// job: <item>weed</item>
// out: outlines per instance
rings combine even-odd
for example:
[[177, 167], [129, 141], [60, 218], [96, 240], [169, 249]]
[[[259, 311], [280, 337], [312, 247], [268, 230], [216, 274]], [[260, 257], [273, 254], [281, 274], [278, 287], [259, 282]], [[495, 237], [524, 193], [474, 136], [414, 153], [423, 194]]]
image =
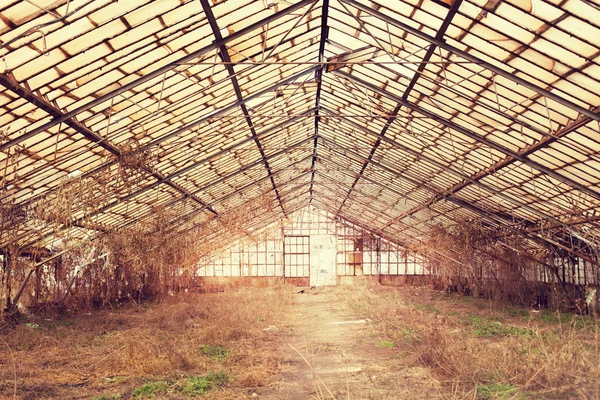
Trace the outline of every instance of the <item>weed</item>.
[[[445, 380], [456, 382], [453, 392], [458, 395], [452, 398], [473, 398], [473, 393], [481, 399], [524, 399], [529, 396], [541, 398], [597, 398], [597, 384], [600, 380], [599, 354], [597, 345], [596, 326], [591, 324], [591, 319], [578, 316], [560, 316], [550, 313], [542, 313], [530, 317], [527, 309], [518, 308], [498, 309], [503, 315], [481, 316], [477, 305], [485, 306], [491, 304], [479, 299], [475, 300], [456, 295], [449, 295], [447, 302], [435, 303], [442, 310], [441, 314], [414, 312], [425, 307], [418, 305], [403, 307], [397, 305], [404, 300], [402, 291], [393, 303], [370, 291], [353, 288], [352, 292], [343, 299], [351, 305], [359, 301], [370, 307], [363, 317], [371, 319], [380, 336], [393, 340], [398, 344], [408, 336], [417, 335], [418, 340], [412, 340], [410, 354]], [[511, 317], [526, 317], [530, 327], [510, 325]], [[418, 303], [419, 298], [406, 297], [406, 305], [413, 299]], [[577, 329], [586, 325], [588, 329]]]
[[395, 342], [388, 340], [381, 340], [378, 344], [379, 347], [384, 348], [392, 348], [396, 347], [396, 346]]
[[416, 309], [429, 312], [435, 314], [439, 314], [439, 310], [434, 306], [429, 304], [423, 304], [415, 303], [414, 306]]
[[485, 319], [477, 316], [469, 315], [467, 324], [473, 328], [475, 336], [482, 337], [507, 336], [524, 336], [531, 333], [528, 329], [505, 325], [499, 321], [489, 317]]
[[200, 346], [200, 348], [203, 354], [215, 360], [220, 361], [226, 358], [228, 353], [227, 349], [218, 345], [210, 345], [204, 344]]
[[[212, 371], [204, 376], [193, 376], [175, 381], [157, 381], [146, 383], [134, 391], [134, 399], [142, 399], [153, 398], [158, 395], [165, 396], [179, 393], [191, 397], [202, 395], [215, 388], [224, 386], [228, 382], [232, 380], [225, 371], [216, 372]], [[99, 400], [111, 400], [111, 397]]]
[[98, 396], [92, 398], [92, 400], [121, 400], [121, 398], [122, 398], [120, 393], [115, 394], [117, 395], [111, 395], [105, 394]]
[[479, 384], [477, 387], [477, 394], [478, 398], [482, 400], [493, 399], [507, 399], [524, 398], [520, 396], [516, 398], [516, 396], [519, 391], [519, 388], [510, 384], [504, 383], [493, 382], [488, 384]]
[[574, 317], [573, 315], [558, 312], [558, 311], [553, 312], [551, 311], [545, 310], [536, 315], [536, 319], [542, 322], [552, 324], [567, 324], [571, 322]]
[[421, 337], [420, 331], [412, 326], [404, 325], [400, 324], [398, 331], [405, 339], [409, 340], [417, 339]]
[[194, 376], [184, 380], [177, 385], [178, 390], [189, 396], [201, 395], [214, 388], [223, 386], [231, 380], [225, 371], [220, 371], [218, 374], [212, 371], [206, 376]]
[[505, 310], [506, 314], [512, 317], [519, 317], [524, 318], [529, 317], [529, 311], [525, 309], [521, 308], [514, 307], [510, 307]]
[[154, 395], [160, 394], [164, 394], [168, 391], [169, 387], [168, 382], [164, 381], [157, 381], [153, 382], [150, 382], [143, 385], [139, 388], [134, 391], [134, 398], [137, 399], [152, 398], [156, 396]]
[[25, 343], [20, 343], [16, 348], [17, 351], [29, 351], [33, 349], [34, 347], [34, 343], [30, 342], [23, 342]]
[[594, 326], [594, 322], [593, 319], [582, 316], [566, 313], [561, 313], [557, 311], [552, 312], [552, 311], [545, 310], [537, 315], [536, 319], [542, 322], [550, 324], [559, 325], [567, 324], [578, 330], [585, 329], [583, 328]]
[[[16, 363], [17, 385], [24, 388], [22, 397], [39, 398], [33, 387], [51, 385], [55, 392], [51, 397], [65, 399], [80, 395], [81, 388], [61, 384], [81, 375], [100, 377], [92, 395], [113, 394], [120, 391], [123, 398], [134, 399], [133, 392], [145, 383], [156, 381], [167, 381], [169, 387], [166, 393], [155, 394], [153, 398], [188, 397], [171, 387], [182, 377], [175, 377], [172, 382], [167, 380], [176, 371], [187, 376], [204, 375], [212, 369], [226, 369], [230, 376], [234, 376], [239, 385], [226, 391], [239, 391], [242, 386], [267, 386], [276, 370], [283, 356], [269, 353], [280, 341], [279, 335], [263, 331], [264, 326], [288, 327], [294, 321], [291, 309], [294, 299], [293, 292], [283, 285], [270, 288], [242, 288], [219, 295], [187, 293], [168, 298], [159, 303], [145, 303], [140, 306], [132, 304], [119, 309], [93, 311], [88, 315], [76, 317], [76, 324], [60, 324], [56, 321], [33, 320], [27, 321], [39, 324], [43, 329], [33, 329], [23, 324], [0, 335], [13, 350], [19, 350], [20, 363]], [[0, 369], [0, 399], [12, 398], [13, 387], [2, 383], [15, 380], [13, 368]], [[0, 364], [11, 357], [8, 345], [0, 345]], [[205, 354], [202, 348], [221, 360], [215, 361]], [[133, 385], [125, 394], [120, 385], [129, 384]], [[140, 390], [139, 396], [148, 399], [149, 395]], [[60, 369], [46, 366], [60, 364]], [[208, 344], [220, 345], [212, 349]], [[224, 366], [214, 367], [215, 362]], [[235, 350], [235, 360], [231, 356]]]
[[127, 378], [123, 376], [114, 376], [110, 377], [104, 378], [104, 381], [110, 384], [115, 384], [123, 382], [127, 380]]
[[404, 341], [411, 342], [420, 339], [422, 336], [421, 332], [416, 328], [412, 326], [406, 325], [403, 323], [398, 321], [394, 323], [393, 321], [386, 321], [384, 324], [384, 329], [381, 333], [385, 336], [393, 338], [399, 341]]

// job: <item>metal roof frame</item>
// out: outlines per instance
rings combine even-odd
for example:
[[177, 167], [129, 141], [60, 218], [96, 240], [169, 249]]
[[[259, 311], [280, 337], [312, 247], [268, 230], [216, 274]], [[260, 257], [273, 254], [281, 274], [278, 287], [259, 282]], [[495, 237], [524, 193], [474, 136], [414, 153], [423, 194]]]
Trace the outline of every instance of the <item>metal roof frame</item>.
[[[387, 2], [376, 0], [292, 0], [276, 4], [261, 0], [167, 0], [117, 4], [108, 0], [89, 1], [23, 2], [8, 0], [0, 8], [0, 206], [17, 208], [27, 213], [59, 195], [70, 182], [106, 182], [102, 192], [73, 204], [71, 222], [49, 229], [54, 222], [27, 218], [14, 227], [13, 243], [23, 247], [49, 246], [64, 235], [95, 237], [151, 220], [155, 208], [173, 209], [173, 230], [196, 229], [247, 204], [255, 212], [253, 204], [261, 195], [276, 202], [279, 210], [270, 210], [247, 227], [274, 222], [311, 203], [382, 235], [398, 235], [406, 245], [425, 237], [432, 226], [453, 224], [466, 218], [481, 219], [492, 235], [521, 234], [533, 251], [551, 247], [598, 265], [588, 247], [598, 246], [600, 203], [600, 80], [600, 4], [578, 0], [536, 0], [535, 7], [525, 1], [488, 2], [476, 0], [454, 0], [446, 7], [430, 0]], [[136, 168], [124, 162], [131, 157], [143, 160]]]

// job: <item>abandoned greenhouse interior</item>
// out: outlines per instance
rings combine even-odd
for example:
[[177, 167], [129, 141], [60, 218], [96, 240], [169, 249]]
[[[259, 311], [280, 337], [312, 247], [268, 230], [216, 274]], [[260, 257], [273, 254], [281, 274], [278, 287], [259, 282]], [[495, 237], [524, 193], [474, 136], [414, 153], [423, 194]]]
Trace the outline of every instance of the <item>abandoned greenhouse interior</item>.
[[0, 398], [25, 399], [261, 398], [266, 399], [599, 399], [600, 387], [600, 0], [0, 0]]

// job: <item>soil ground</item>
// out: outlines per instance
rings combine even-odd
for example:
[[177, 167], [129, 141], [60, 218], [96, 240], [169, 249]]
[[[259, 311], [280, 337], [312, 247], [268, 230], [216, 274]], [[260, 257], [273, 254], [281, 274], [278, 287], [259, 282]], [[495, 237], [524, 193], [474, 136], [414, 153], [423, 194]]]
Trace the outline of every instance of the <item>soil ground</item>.
[[296, 298], [296, 312], [293, 331], [285, 339], [281, 349], [286, 361], [293, 366], [271, 390], [262, 392], [265, 399], [432, 399], [438, 397], [439, 383], [431, 377], [426, 367], [410, 365], [410, 360], [396, 348], [380, 348], [381, 339], [372, 329], [372, 321], [362, 318], [358, 319], [346, 302], [340, 301], [336, 289], [322, 289], [315, 291], [307, 290]]

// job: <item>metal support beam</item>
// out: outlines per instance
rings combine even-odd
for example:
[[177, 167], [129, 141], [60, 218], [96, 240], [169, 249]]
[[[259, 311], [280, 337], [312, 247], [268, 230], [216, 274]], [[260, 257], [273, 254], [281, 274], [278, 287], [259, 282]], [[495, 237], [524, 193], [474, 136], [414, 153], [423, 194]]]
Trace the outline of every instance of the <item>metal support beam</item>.
[[54, 118], [47, 123], [5, 143], [0, 145], [0, 151], [19, 143], [77, 115], [109, 100], [116, 96], [159, 76], [179, 66], [180, 64], [190, 62], [208, 52], [216, 49], [228, 43], [244, 36], [248, 34], [252, 31], [306, 6], [315, 2], [314, 0], [302, 0], [297, 3], [290, 5], [284, 9], [233, 33], [225, 38], [214, 42], [177, 60], [167, 64], [147, 74], [101, 96], [71, 111], [64, 114], [60, 117]]
[[[309, 205], [312, 201], [312, 195], [314, 183], [315, 168], [317, 159], [317, 151], [320, 119], [319, 114], [322, 86], [323, 73], [324, 73], [326, 66], [322, 63], [320, 67], [316, 72], [317, 89], [315, 98], [314, 131], [313, 156], [311, 167], [311, 181], [309, 190], [310, 196]], [[325, 62], [324, 52], [325, 50], [325, 45], [328, 39], [329, 28], [328, 25], [329, 0], [323, 0], [321, 16], [321, 25], [319, 49], [318, 58], [318, 62], [321, 63]]]
[[[175, 136], [200, 124], [211, 118], [213, 118], [238, 106], [239, 102], [225, 107], [188, 124], [154, 140], [141, 147], [141, 151], [149, 149], [151, 147], [159, 144], [171, 137]], [[264, 136], [273, 132], [301, 119], [306, 116], [311, 116], [315, 109], [309, 109], [303, 113], [289, 118], [284, 121], [269, 128], [259, 134], [260, 136]], [[78, 178], [82, 179], [87, 178], [117, 163], [117, 159], [114, 159], [104, 164], [86, 172]], [[285, 84], [286, 80], [279, 82], [263, 90], [256, 94], [245, 99], [247, 101], [271, 91], [280, 85]], [[313, 71], [317, 67], [314, 67], [297, 74], [287, 79], [291, 82], [304, 75]], [[231, 150], [246, 142], [250, 139], [244, 139], [244, 140], [226, 149]], [[39, 196], [46, 196], [53, 191], [47, 191]], [[29, 204], [36, 199], [29, 199], [23, 205]], [[220, 151], [218, 155], [223, 154]]]
[[[482, 189], [494, 195], [501, 197], [516, 206], [521, 207], [539, 216], [544, 219], [553, 221], [554, 223], [561, 224], [562, 222], [554, 217], [530, 206], [529, 204], [522, 202], [507, 195], [502, 192], [471, 178], [463, 173], [457, 171], [450, 167], [403, 144], [391, 139], [384, 137], [382, 140], [398, 149], [408, 153], [434, 166], [454, 175], [460, 179], [476, 185]], [[353, 121], [345, 121], [354, 128], [371, 135], [376, 136], [376, 133], [361, 125]], [[455, 192], [450, 193], [440, 192], [434, 196], [437, 198], [443, 195], [442, 199], [446, 199], [450, 195], [455, 194]], [[404, 214], [396, 218], [399, 220], [409, 216]]]
[[[1, 85], [17, 94], [22, 98], [46, 112], [54, 118], [61, 118], [65, 115], [62, 111], [45, 100], [35, 95], [12, 79], [4, 74], [0, 74], [0, 85]], [[98, 145], [118, 159], [123, 155], [120, 150], [102, 137], [89, 129], [72, 118], [68, 118], [63, 122], [92, 142]], [[186, 189], [175, 183], [168, 181], [164, 181], [164, 175], [145, 165], [142, 169], [147, 173], [153, 177], [159, 182], [163, 181], [169, 186], [204, 207], [206, 203], [196, 196], [189, 193]], [[216, 213], [213, 209], [209, 209], [211, 212]]]
[[[187, 233], [194, 230], [200, 229], [206, 224], [215, 220], [216, 217], [213, 217], [211, 220], [202, 222], [197, 224], [193, 224], [193, 225], [177, 233], [178, 235], [182, 234]], [[268, 219], [258, 220], [254, 221], [249, 227], [255, 226], [259, 224], [263, 227], [267, 225], [262, 222], [266, 220], [268, 225]], [[299, 210], [305, 206], [303, 204], [289, 211], [289, 215]], [[213, 232], [212, 236], [208, 235], [207, 241], [218, 239], [221, 243], [221, 238], [216, 238]], [[237, 237], [227, 238], [232, 242], [241, 238], [242, 236]], [[254, 208], [247, 211], [251, 214], [260, 208]], [[275, 222], [274, 220], [270, 222]]]
[[[262, 164], [262, 160], [260, 160], [241, 168], [234, 172], [195, 190], [194, 193], [202, 192], [213, 186], [233, 178], [238, 175], [258, 165]], [[117, 228], [120, 229], [133, 224], [146, 217], [149, 214], [146, 214], [122, 225]], [[161, 206], [162, 207], [168, 207], [184, 200], [181, 196], [180, 198], [174, 199]], [[288, 168], [306, 161], [312, 156], [308, 156], [308, 157], [288, 165]], [[268, 156], [268, 158], [274, 158], [286, 152], [289, 149], [286, 149]], [[262, 181], [268, 178], [268, 175], [253, 182], [251, 185]], [[210, 207], [222, 200], [222, 197], [210, 203]], [[274, 177], [284, 170], [280, 169], [273, 172]], [[203, 209], [198, 209], [191, 212], [195, 214], [201, 212]], [[182, 216], [174, 219], [174, 221], [186, 216]], [[231, 194], [227, 194], [228, 197], [236, 193], [235, 191]], [[307, 143], [304, 141], [300, 143]], [[292, 148], [296, 146], [293, 144]], [[243, 188], [238, 190], [243, 190]]]
[[597, 199], [600, 199], [600, 193], [573, 180], [551, 169], [531, 160], [526, 156], [524, 156], [482, 136], [449, 120], [447, 120], [421, 107], [399, 97], [357, 77], [343, 71], [335, 71], [334, 73], [344, 77], [372, 91], [404, 105], [408, 108], [425, 116], [445, 126], [500, 152], [566, 184]]
[[422, 31], [395, 19], [381, 12], [363, 4], [355, 0], [339, 0], [342, 2], [350, 5], [367, 14], [373, 15], [379, 19], [420, 38], [425, 41], [436, 45], [441, 48], [457, 55], [465, 59], [478, 64], [487, 69], [535, 92], [569, 108], [594, 120], [600, 121], [600, 115], [592, 111], [582, 107], [549, 91], [523, 79], [512, 73], [498, 67], [475, 56], [446, 43], [445, 41], [433, 37]]
[[[348, 192], [344, 198], [338, 210], [340, 212], [351, 193], [354, 189], [380, 145], [382, 139], [386, 134], [390, 126], [395, 120], [403, 105], [398, 103], [386, 121], [383, 128], [379, 134], [377, 139], [373, 146], [367, 159], [363, 164], [359, 173]], [[436, 44], [431, 44], [404, 92], [402, 99], [407, 101], [418, 80], [437, 47]], [[462, 3], [462, 0], [455, 0], [449, 10], [445, 18], [437, 32], [435, 38], [438, 40], [442, 40], [448, 28]]]
[[[420, 211], [433, 205], [442, 200], [452, 193], [456, 193], [468, 186], [485, 178], [496, 173], [506, 167], [511, 166], [517, 159], [510, 157], [506, 157], [487, 168], [477, 173], [445, 190], [428, 201], [404, 213], [402, 218], [412, 215]], [[557, 141], [561, 138], [590, 122], [590, 118], [586, 116], [582, 116], [559, 130], [552, 136], [546, 136], [539, 141], [518, 152], [521, 156], [527, 156], [532, 154], [539, 150], [544, 148]], [[600, 112], [600, 106], [595, 110]], [[574, 224], [567, 224], [570, 226]]]
[[[274, 191], [284, 215], [287, 215], [276, 184], [272, 176], [272, 172], [263, 147], [258, 137], [246, 106], [245, 107], [243, 96], [238, 81], [237, 76], [235, 72], [226, 46], [223, 44], [219, 46], [220, 56], [227, 70], [238, 101], [243, 114], [252, 134], [252, 137], [261, 155], [266, 169], [267, 169]], [[211, 5], [208, 2], [208, 0], [199, 0], [207, 17], [213, 33], [215, 37], [215, 42], [222, 42], [223, 38], [221, 34], [220, 29], [212, 11]]]
[[[233, 196], [242, 192], [269, 178], [269, 176], [267, 175], [240, 188], [236, 189], [236, 191], [223, 196], [213, 201], [210, 205], [213, 206], [223, 201], [228, 199]], [[286, 170], [309, 160], [312, 156], [307, 156], [300, 160], [286, 166], [286, 168], [277, 170], [273, 172], [273, 176], [275, 176]], [[184, 218], [188, 218], [198, 214], [203, 210], [198, 209], [190, 212], [182, 216], [176, 218], [170, 222], [170, 224]], [[286, 181], [286, 185], [296, 180], [297, 177]], [[306, 141], [301, 142], [305, 143]]]
[[[595, 265], [600, 266], [599, 261], [593, 259], [587, 255], [572, 249], [562, 244], [551, 238], [536, 234], [530, 234], [522, 230], [517, 229], [512, 226], [513, 219], [504, 215], [493, 213], [483, 209], [463, 199], [457, 198], [455, 194], [446, 197], [448, 201], [452, 202], [458, 206], [468, 210], [483, 218], [507, 229], [512, 230], [516, 233], [533, 241], [543, 247], [554, 246], [568, 252], [573, 255], [583, 259]], [[386, 166], [373, 161], [370, 163], [401, 179], [403, 179], [415, 185], [419, 185], [430, 192], [435, 195], [439, 194], [435, 189], [405, 174], [401, 174]], [[344, 152], [359, 158], [365, 158], [353, 150], [351, 150], [343, 147]], [[328, 141], [325, 137], [322, 140]]]
[[[248, 138], [246, 139], [216, 153], [216, 154], [209, 156], [171, 174], [162, 178], [163, 179], [138, 189], [121, 198], [115, 200], [99, 208], [94, 211], [71, 222], [69, 225], [82, 222], [89, 218], [101, 213], [125, 201], [127, 201], [152, 189], [165, 181], [170, 180], [199, 166], [224, 154], [229, 152], [245, 143], [249, 142], [253, 138]], [[311, 136], [272, 155], [271, 157], [275, 157], [283, 154], [294, 148], [306, 143], [312, 139]], [[43, 240], [53, 235], [51, 233], [46, 235], [26, 244], [21, 247], [26, 248]], [[212, 205], [206, 204], [199, 210], [212, 209]], [[262, 163], [262, 160], [254, 164], [256, 165]], [[127, 225], [125, 225], [120, 227], [121, 228]], [[182, 200], [183, 198], [178, 199]]]
[[[282, 193], [283, 196], [285, 196], [295, 192], [302, 188], [306, 186], [306, 184], [295, 186], [292, 189]], [[250, 216], [255, 211], [261, 210], [262, 206], [258, 205], [260, 206], [253, 208], [245, 210]], [[309, 172], [305, 172], [291, 179], [290, 182], [295, 181], [306, 176]], [[256, 222], [252, 221], [254, 222], [248, 225], [249, 226], [256, 225]], [[196, 225], [196, 227], [201, 226], [205, 223], [210, 221], [206, 221], [200, 225]], [[226, 197], [230, 197], [234, 194], [230, 194]], [[178, 227], [186, 224], [180, 224]], [[218, 201], [222, 201], [225, 199], [221, 199]], [[260, 214], [265, 214], [264, 212]], [[272, 191], [273, 189], [268, 190]], [[215, 219], [211, 219], [211, 221]], [[305, 192], [308, 193], [308, 191]], [[252, 186], [247, 186], [250, 187]], [[217, 218], [219, 217], [214, 217]]]

